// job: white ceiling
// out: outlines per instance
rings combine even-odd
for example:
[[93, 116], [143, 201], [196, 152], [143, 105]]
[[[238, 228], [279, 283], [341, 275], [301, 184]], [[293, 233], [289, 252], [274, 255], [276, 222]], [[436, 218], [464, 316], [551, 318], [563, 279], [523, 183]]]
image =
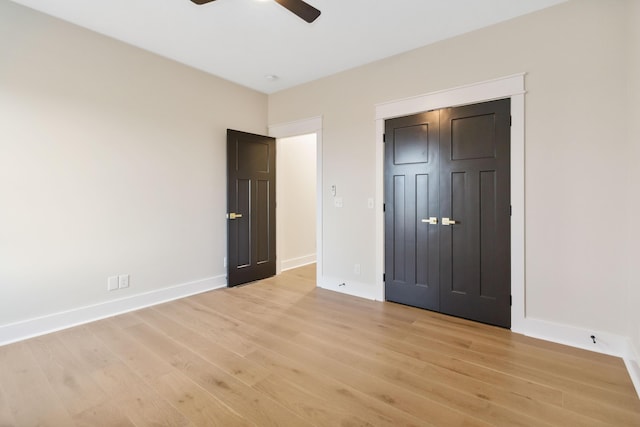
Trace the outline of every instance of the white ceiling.
[[[306, 23], [273, 1], [241, 0], [220, 0], [199, 6], [187, 0], [11, 0], [18, 3], [240, 84], [265, 93], [271, 93], [422, 46], [557, 4], [566, 0], [306, 0], [323, 13], [313, 24]], [[267, 80], [268, 75], [279, 76], [275, 81]]]

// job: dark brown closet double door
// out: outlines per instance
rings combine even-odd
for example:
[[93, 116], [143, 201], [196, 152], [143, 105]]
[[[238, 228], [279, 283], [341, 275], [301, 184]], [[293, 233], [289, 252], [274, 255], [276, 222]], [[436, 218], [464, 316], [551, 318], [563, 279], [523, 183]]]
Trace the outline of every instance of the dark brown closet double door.
[[385, 293], [388, 300], [504, 327], [510, 326], [510, 101], [506, 99], [471, 105], [437, 110], [385, 121]]

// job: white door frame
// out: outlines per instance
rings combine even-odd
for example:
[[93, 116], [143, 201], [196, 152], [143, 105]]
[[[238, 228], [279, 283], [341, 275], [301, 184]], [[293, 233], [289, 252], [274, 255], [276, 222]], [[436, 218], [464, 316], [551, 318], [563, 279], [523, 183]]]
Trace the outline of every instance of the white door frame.
[[515, 332], [523, 332], [526, 315], [525, 294], [525, 179], [524, 171], [525, 165], [525, 146], [524, 73], [496, 79], [404, 99], [387, 102], [376, 105], [376, 200], [380, 201], [376, 213], [376, 299], [384, 300], [384, 216], [382, 208], [384, 197], [384, 145], [383, 141], [385, 120], [393, 118], [406, 116], [426, 111], [505, 98], [511, 98], [511, 115], [512, 119], [510, 164], [511, 168], [511, 203], [512, 207], [511, 226], [511, 291], [513, 299], [511, 310], [511, 329]]
[[[277, 139], [309, 134], [316, 134], [316, 165], [317, 169], [316, 184], [316, 276], [317, 283], [320, 283], [322, 275], [322, 170], [322, 117], [320, 116], [297, 121], [279, 124], [269, 125], [268, 130], [268, 135]], [[278, 218], [281, 216], [277, 214], [278, 207], [276, 206], [276, 244], [277, 248], [276, 259], [276, 274], [280, 274], [282, 266], [281, 261], [278, 257], [281, 253], [280, 243], [282, 240], [282, 224], [278, 224]]]

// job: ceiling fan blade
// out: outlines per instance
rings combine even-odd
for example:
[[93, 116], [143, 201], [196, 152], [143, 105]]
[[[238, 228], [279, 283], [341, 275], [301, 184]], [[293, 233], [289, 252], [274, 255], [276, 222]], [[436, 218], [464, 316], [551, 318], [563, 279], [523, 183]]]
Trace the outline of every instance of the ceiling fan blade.
[[[311, 23], [317, 19], [320, 15], [321, 11], [310, 5], [302, 0], [274, 0], [279, 4], [309, 23]], [[216, 0], [190, 0], [197, 5], [201, 5], [209, 3]]]
[[274, 0], [279, 4], [309, 23], [311, 23], [320, 16], [321, 12], [316, 8], [301, 0]]

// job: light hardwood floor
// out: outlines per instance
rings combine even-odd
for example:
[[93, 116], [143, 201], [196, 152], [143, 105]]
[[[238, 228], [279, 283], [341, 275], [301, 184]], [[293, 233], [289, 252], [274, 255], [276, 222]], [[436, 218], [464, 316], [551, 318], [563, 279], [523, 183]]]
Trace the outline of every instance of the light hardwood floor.
[[640, 403], [621, 359], [532, 339], [505, 330], [400, 305], [368, 301], [315, 288], [315, 266], [307, 266], [247, 286], [214, 291], [0, 348], [0, 426], [358, 426], [447, 425], [560, 426], [640, 426]]

